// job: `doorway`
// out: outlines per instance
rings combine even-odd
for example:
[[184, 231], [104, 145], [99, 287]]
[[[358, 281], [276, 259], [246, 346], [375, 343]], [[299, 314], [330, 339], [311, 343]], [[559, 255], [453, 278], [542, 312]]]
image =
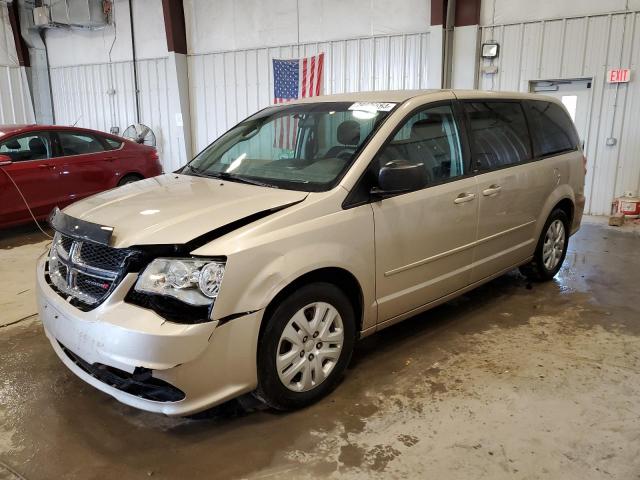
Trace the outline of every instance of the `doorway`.
[[530, 92], [556, 97], [565, 105], [576, 127], [583, 146], [587, 144], [587, 138], [588, 118], [590, 113], [592, 84], [592, 79], [589, 78], [585, 79], [561, 80], [542, 80], [530, 81], [529, 86]]

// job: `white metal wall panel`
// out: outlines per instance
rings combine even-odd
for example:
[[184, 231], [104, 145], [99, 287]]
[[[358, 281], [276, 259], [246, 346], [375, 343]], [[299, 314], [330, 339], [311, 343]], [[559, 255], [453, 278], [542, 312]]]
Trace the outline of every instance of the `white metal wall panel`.
[[[561, 19], [488, 26], [482, 27], [482, 41], [497, 40], [500, 44], [500, 56], [492, 63], [499, 67], [496, 74], [482, 74], [482, 68], [492, 64], [490, 60], [480, 59], [479, 88], [487, 90], [528, 91], [530, 80], [592, 78], [591, 103], [588, 119], [586, 153], [588, 160], [588, 172], [586, 181], [587, 211], [593, 214], [609, 214], [612, 199], [628, 191], [640, 193], [640, 106], [640, 79], [637, 75], [640, 64], [640, 11]], [[630, 68], [635, 72], [630, 83], [616, 86], [605, 82], [606, 70], [619, 67]], [[617, 145], [606, 146], [607, 137], [617, 138]]]
[[51, 68], [51, 77], [56, 123], [63, 125], [73, 125], [105, 131], [109, 131], [112, 126], [118, 126], [122, 130], [135, 121], [135, 98], [133, 94], [133, 85], [132, 66], [131, 62], [120, 62], [111, 64], [105, 64], [83, 65]]
[[[126, 127], [136, 121], [136, 112], [133, 73], [133, 63], [129, 61], [88, 65], [57, 67], [51, 69], [51, 76], [56, 123], [63, 125], [74, 125], [108, 132], [112, 126], [119, 126], [121, 134]], [[167, 78], [167, 58], [138, 60], [138, 81], [140, 92], [140, 121], [152, 128], [157, 138], [157, 147], [161, 160], [166, 171], [174, 170], [181, 165], [177, 155], [179, 138], [171, 134], [171, 120], [169, 116], [169, 104]]]
[[25, 69], [19, 65], [11, 28], [6, 4], [0, 2], [0, 124], [25, 123], [33, 123], [35, 119]]
[[428, 32], [402, 35], [376, 36], [364, 38], [255, 49], [192, 55], [188, 57], [193, 145], [195, 152], [199, 151], [237, 122], [273, 102], [272, 59], [281, 59], [307, 57], [321, 52], [325, 52], [324, 80], [324, 94], [377, 90], [427, 88], [429, 69], [427, 56], [428, 48]]
[[23, 67], [12, 67], [0, 65], [0, 124], [31, 123], [35, 122], [28, 84], [25, 71]]

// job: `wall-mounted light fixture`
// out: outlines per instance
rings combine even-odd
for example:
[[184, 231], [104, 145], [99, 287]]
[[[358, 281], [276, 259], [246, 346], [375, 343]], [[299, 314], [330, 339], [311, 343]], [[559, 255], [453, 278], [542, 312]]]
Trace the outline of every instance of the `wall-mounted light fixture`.
[[499, 54], [499, 44], [496, 42], [490, 41], [492, 42], [487, 42], [482, 44], [481, 57], [491, 59], [497, 57]]

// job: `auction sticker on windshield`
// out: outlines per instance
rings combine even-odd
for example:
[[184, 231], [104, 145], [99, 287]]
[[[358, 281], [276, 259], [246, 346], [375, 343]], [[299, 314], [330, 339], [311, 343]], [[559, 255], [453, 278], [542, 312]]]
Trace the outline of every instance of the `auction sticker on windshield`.
[[384, 111], [389, 111], [396, 106], [396, 103], [378, 102], [356, 102], [349, 107], [349, 110], [357, 110], [373, 112]]

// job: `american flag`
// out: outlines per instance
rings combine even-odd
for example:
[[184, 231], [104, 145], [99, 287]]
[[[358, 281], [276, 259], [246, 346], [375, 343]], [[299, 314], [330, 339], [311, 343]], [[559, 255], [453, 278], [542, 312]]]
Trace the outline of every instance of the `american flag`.
[[[273, 59], [274, 83], [274, 103], [279, 104], [288, 102], [296, 99], [317, 96], [322, 94], [323, 83], [322, 81], [323, 75], [324, 53], [304, 58], [288, 60]], [[290, 149], [295, 148], [298, 120], [286, 115], [277, 121], [276, 125], [274, 147]]]

